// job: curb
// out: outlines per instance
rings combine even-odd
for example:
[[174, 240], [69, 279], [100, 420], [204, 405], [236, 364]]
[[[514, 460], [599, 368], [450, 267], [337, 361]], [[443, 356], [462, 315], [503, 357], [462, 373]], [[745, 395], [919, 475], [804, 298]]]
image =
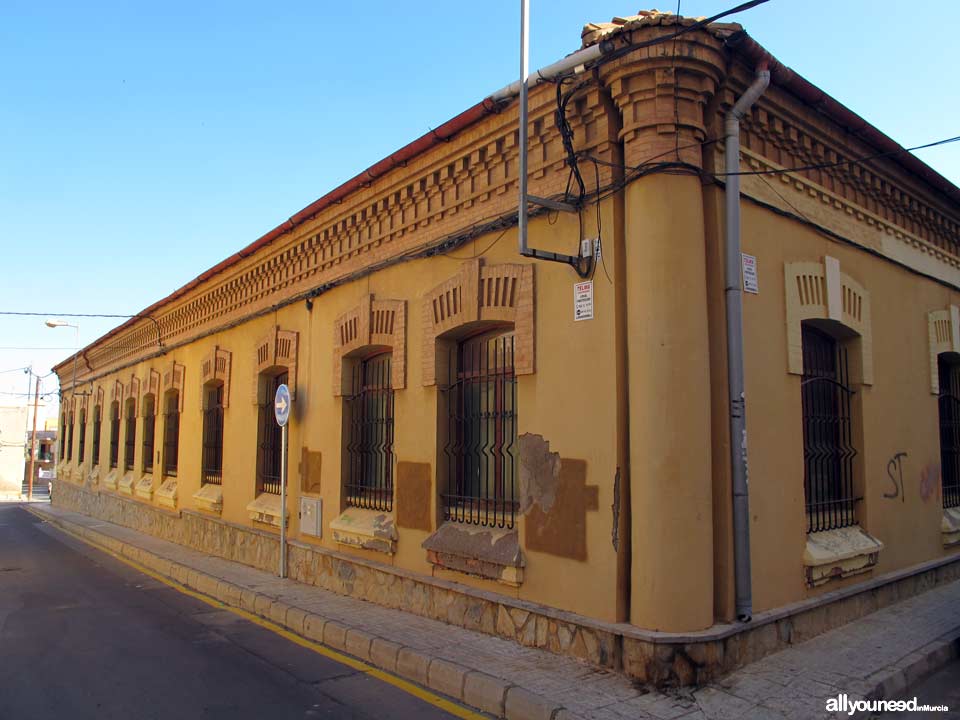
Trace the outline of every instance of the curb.
[[254, 614], [304, 638], [356, 658], [372, 666], [427, 688], [474, 709], [507, 720], [574, 720], [577, 716], [554, 702], [510, 682], [394, 642], [286, 603], [278, 599], [229, 582], [173, 561], [157, 554], [33, 507], [24, 507], [28, 512], [106, 552], [135, 561], [159, 575], [229, 606]]
[[956, 659], [960, 657], [960, 628], [957, 628], [905, 657], [896, 664], [867, 678], [864, 684], [867, 690], [864, 695], [867, 700], [895, 699], [903, 695], [911, 685]]

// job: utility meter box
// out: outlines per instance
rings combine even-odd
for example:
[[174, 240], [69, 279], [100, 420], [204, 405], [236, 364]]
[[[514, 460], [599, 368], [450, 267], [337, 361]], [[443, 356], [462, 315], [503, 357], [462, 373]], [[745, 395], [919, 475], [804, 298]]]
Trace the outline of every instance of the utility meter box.
[[300, 534], [322, 537], [322, 501], [320, 498], [300, 497]]

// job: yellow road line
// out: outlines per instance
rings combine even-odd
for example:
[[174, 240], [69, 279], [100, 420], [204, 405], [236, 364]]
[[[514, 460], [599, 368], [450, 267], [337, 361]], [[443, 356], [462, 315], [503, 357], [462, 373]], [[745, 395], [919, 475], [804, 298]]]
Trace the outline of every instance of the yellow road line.
[[146, 575], [182, 593], [218, 609], [224, 609], [316, 653], [376, 678], [464, 720], [485, 720], [489, 717], [453, 702], [402, 678], [321, 644], [302, 637], [273, 622], [260, 617], [242, 609], [234, 607], [191, 589], [111, 550], [68, 529], [41, 513], [29, 508], [24, 509], [47, 522], [66, 534], [108, 555]]

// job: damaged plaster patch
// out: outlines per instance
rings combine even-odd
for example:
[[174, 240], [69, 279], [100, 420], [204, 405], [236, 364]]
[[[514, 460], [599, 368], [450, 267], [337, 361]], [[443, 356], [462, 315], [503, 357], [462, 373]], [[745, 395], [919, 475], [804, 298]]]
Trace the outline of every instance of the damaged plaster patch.
[[541, 435], [526, 433], [518, 437], [519, 451], [519, 509], [521, 514], [526, 514], [535, 503], [544, 513], [549, 512], [555, 502], [561, 464], [559, 453], [550, 452], [549, 443]]
[[612, 522], [611, 537], [613, 548], [619, 552], [619, 527], [620, 505], [620, 490], [621, 476], [620, 467], [617, 468], [614, 480], [613, 502], [611, 506], [612, 514]]

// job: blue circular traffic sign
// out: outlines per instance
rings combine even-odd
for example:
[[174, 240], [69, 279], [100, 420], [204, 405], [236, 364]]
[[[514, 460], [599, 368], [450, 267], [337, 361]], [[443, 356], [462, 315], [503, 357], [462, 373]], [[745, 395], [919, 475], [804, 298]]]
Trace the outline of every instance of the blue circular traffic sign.
[[286, 384], [281, 384], [277, 389], [274, 402], [275, 417], [278, 425], [282, 427], [286, 425], [289, 419], [291, 407], [291, 399], [289, 389]]

